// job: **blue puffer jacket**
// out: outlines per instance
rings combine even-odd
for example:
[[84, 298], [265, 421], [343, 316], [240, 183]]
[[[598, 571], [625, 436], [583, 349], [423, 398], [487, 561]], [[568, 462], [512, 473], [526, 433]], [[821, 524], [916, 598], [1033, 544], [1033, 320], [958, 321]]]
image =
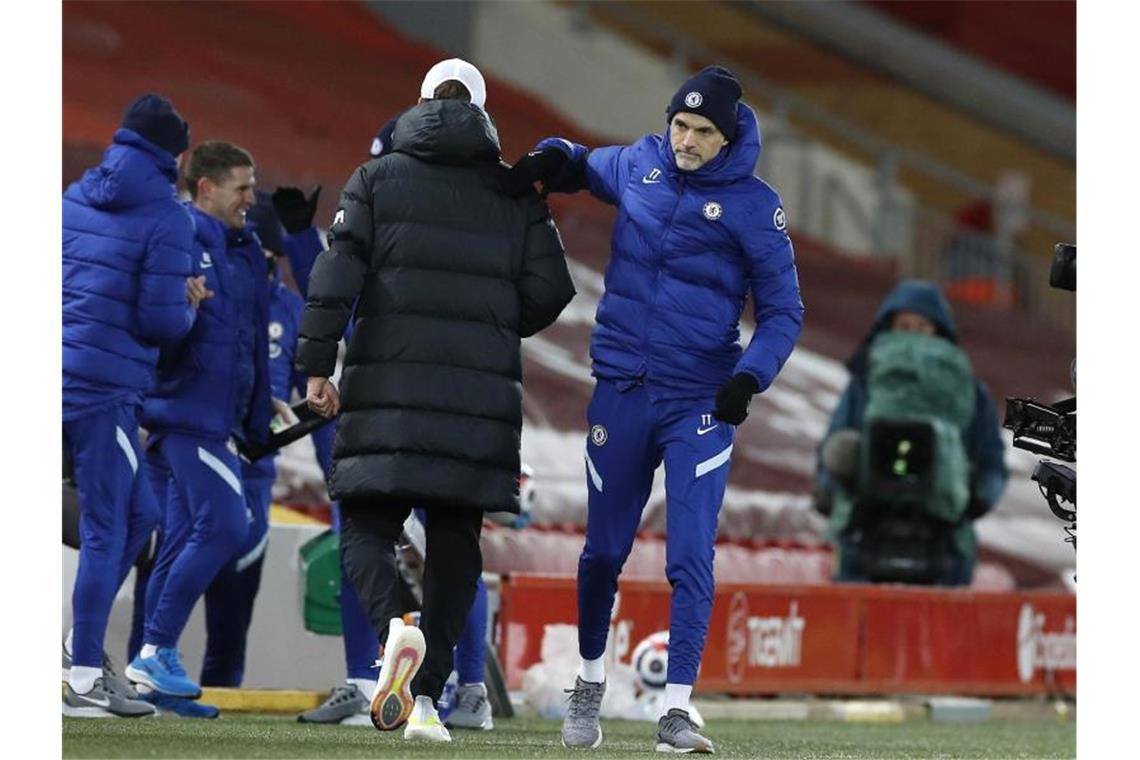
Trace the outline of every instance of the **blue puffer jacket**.
[[[305, 303], [303, 299], [284, 285], [276, 276], [270, 284], [269, 294], [268, 350], [271, 391], [274, 398], [289, 402], [295, 388], [301, 396], [305, 395], [307, 378], [293, 368], [293, 364], [301, 316]], [[274, 480], [276, 475], [275, 462], [277, 454], [273, 453], [250, 463], [242, 462], [242, 479], [253, 479]]]
[[243, 229], [232, 229], [191, 205], [187, 205], [195, 223], [195, 276], [205, 275], [207, 287], [216, 295], [201, 302], [197, 320], [189, 335], [177, 347], [163, 348], [160, 358], [156, 390], [145, 400], [141, 423], [153, 434], [175, 431], [222, 439], [234, 436], [247, 441], [263, 441], [268, 437], [271, 409], [268, 361], [268, 280], [266, 264], [259, 241], [250, 224]]
[[[771, 384], [791, 352], [802, 327], [803, 310], [793, 252], [779, 195], [753, 172], [762, 148], [757, 120], [751, 109], [740, 103], [737, 113], [737, 139], [696, 172], [677, 169], [667, 134], [646, 136], [634, 144], [589, 150], [556, 138], [542, 141], [538, 147], [558, 147], [572, 155], [571, 177], [584, 161], [584, 182], [594, 196], [619, 208], [612, 235], [612, 256], [605, 273], [605, 292], [598, 306], [591, 346], [594, 376], [622, 383], [644, 382], [653, 399], [709, 398], [736, 372], [753, 374], [761, 391]], [[752, 294], [757, 328], [744, 354], [739, 343], [739, 321], [748, 293]]]
[[118, 129], [99, 166], [89, 170], [64, 193], [62, 211], [62, 328], [63, 420], [70, 420], [122, 404], [142, 404], [143, 394], [151, 388], [159, 354], [158, 343], [182, 338], [194, 323], [194, 311], [186, 298], [186, 279], [191, 275], [192, 221], [177, 199], [174, 187], [179, 172], [172, 156], [129, 129]]
[[[936, 286], [923, 280], [902, 281], [886, 298], [878, 309], [872, 327], [847, 364], [852, 377], [832, 416], [826, 436], [840, 429], [861, 429], [867, 402], [867, 352], [876, 334], [888, 329], [895, 312], [910, 311], [924, 315], [935, 324], [937, 334], [957, 344], [958, 338], [949, 305]], [[1004, 462], [1005, 446], [1000, 435], [1000, 427], [995, 406], [989, 391], [981, 381], [975, 380], [975, 413], [961, 433], [972, 466], [971, 491], [971, 513], [976, 519], [993, 507], [1005, 488], [1009, 473]], [[817, 487], [826, 494], [831, 492], [833, 485], [830, 475], [820, 465], [816, 475]]]

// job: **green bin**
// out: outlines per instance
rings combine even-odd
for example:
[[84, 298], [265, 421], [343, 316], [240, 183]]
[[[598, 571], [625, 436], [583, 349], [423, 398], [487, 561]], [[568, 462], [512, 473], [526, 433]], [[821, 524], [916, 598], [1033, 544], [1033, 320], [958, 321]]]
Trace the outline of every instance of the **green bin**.
[[305, 629], [316, 634], [338, 636], [342, 635], [340, 604], [341, 573], [339, 555], [339, 534], [327, 529], [304, 544], [299, 549], [301, 562], [300, 591], [303, 622]]

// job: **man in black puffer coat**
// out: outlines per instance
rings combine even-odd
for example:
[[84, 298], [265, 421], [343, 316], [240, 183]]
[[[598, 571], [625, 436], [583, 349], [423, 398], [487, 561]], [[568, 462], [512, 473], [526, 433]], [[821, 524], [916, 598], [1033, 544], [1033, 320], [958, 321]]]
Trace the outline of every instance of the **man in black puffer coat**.
[[[309, 406], [328, 417], [341, 411], [341, 397], [331, 382], [338, 346], [355, 303], [354, 321], [340, 384], [343, 402], [329, 479], [330, 498], [342, 500], [342, 561], [386, 648], [383, 665], [371, 704], [376, 728], [391, 730], [409, 720], [404, 735], [448, 741], [434, 708], [452, 668], [452, 652], [472, 602], [481, 568], [479, 535], [484, 512], [517, 511], [521, 414], [521, 340], [550, 325], [575, 294], [559, 235], [546, 204], [533, 193], [516, 201], [500, 191], [503, 170], [496, 130], [482, 107], [486, 89], [473, 65], [452, 60], [433, 90], [426, 79], [420, 103], [400, 117], [393, 132], [393, 152], [358, 167], [345, 186], [330, 231], [331, 248], [318, 257], [312, 272], [297, 352], [297, 368], [309, 376]], [[421, 631], [399, 624], [394, 544], [411, 509], [427, 509], [427, 551]]]

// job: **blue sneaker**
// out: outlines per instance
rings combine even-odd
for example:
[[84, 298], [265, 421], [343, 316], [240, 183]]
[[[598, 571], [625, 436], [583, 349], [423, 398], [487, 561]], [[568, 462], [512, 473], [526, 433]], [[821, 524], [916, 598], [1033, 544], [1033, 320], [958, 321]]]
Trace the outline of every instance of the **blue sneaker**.
[[142, 699], [155, 706], [161, 715], [169, 713], [188, 718], [214, 719], [218, 717], [220, 713], [219, 708], [213, 705], [205, 704], [189, 699], [173, 696], [155, 691], [140, 696]]
[[125, 674], [131, 681], [145, 685], [156, 692], [160, 692], [166, 695], [191, 699], [198, 699], [201, 695], [201, 688], [189, 679], [180, 661], [177, 650], [173, 648], [159, 648], [154, 656], [146, 658], [139, 655], [126, 667]]

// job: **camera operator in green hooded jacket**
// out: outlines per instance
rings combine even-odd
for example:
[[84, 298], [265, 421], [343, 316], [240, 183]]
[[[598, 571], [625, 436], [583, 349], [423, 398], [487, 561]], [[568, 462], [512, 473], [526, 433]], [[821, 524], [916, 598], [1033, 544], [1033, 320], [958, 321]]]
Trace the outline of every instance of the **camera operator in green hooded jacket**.
[[899, 284], [881, 304], [870, 331], [847, 364], [851, 378], [833, 414], [820, 450], [816, 479], [815, 507], [829, 517], [828, 536], [837, 546], [836, 581], [891, 581], [944, 585], [969, 585], [978, 554], [973, 522], [986, 514], [1002, 495], [1008, 476], [996, 408], [987, 389], [974, 375], [959, 345], [948, 302], [934, 284], [910, 279]]

